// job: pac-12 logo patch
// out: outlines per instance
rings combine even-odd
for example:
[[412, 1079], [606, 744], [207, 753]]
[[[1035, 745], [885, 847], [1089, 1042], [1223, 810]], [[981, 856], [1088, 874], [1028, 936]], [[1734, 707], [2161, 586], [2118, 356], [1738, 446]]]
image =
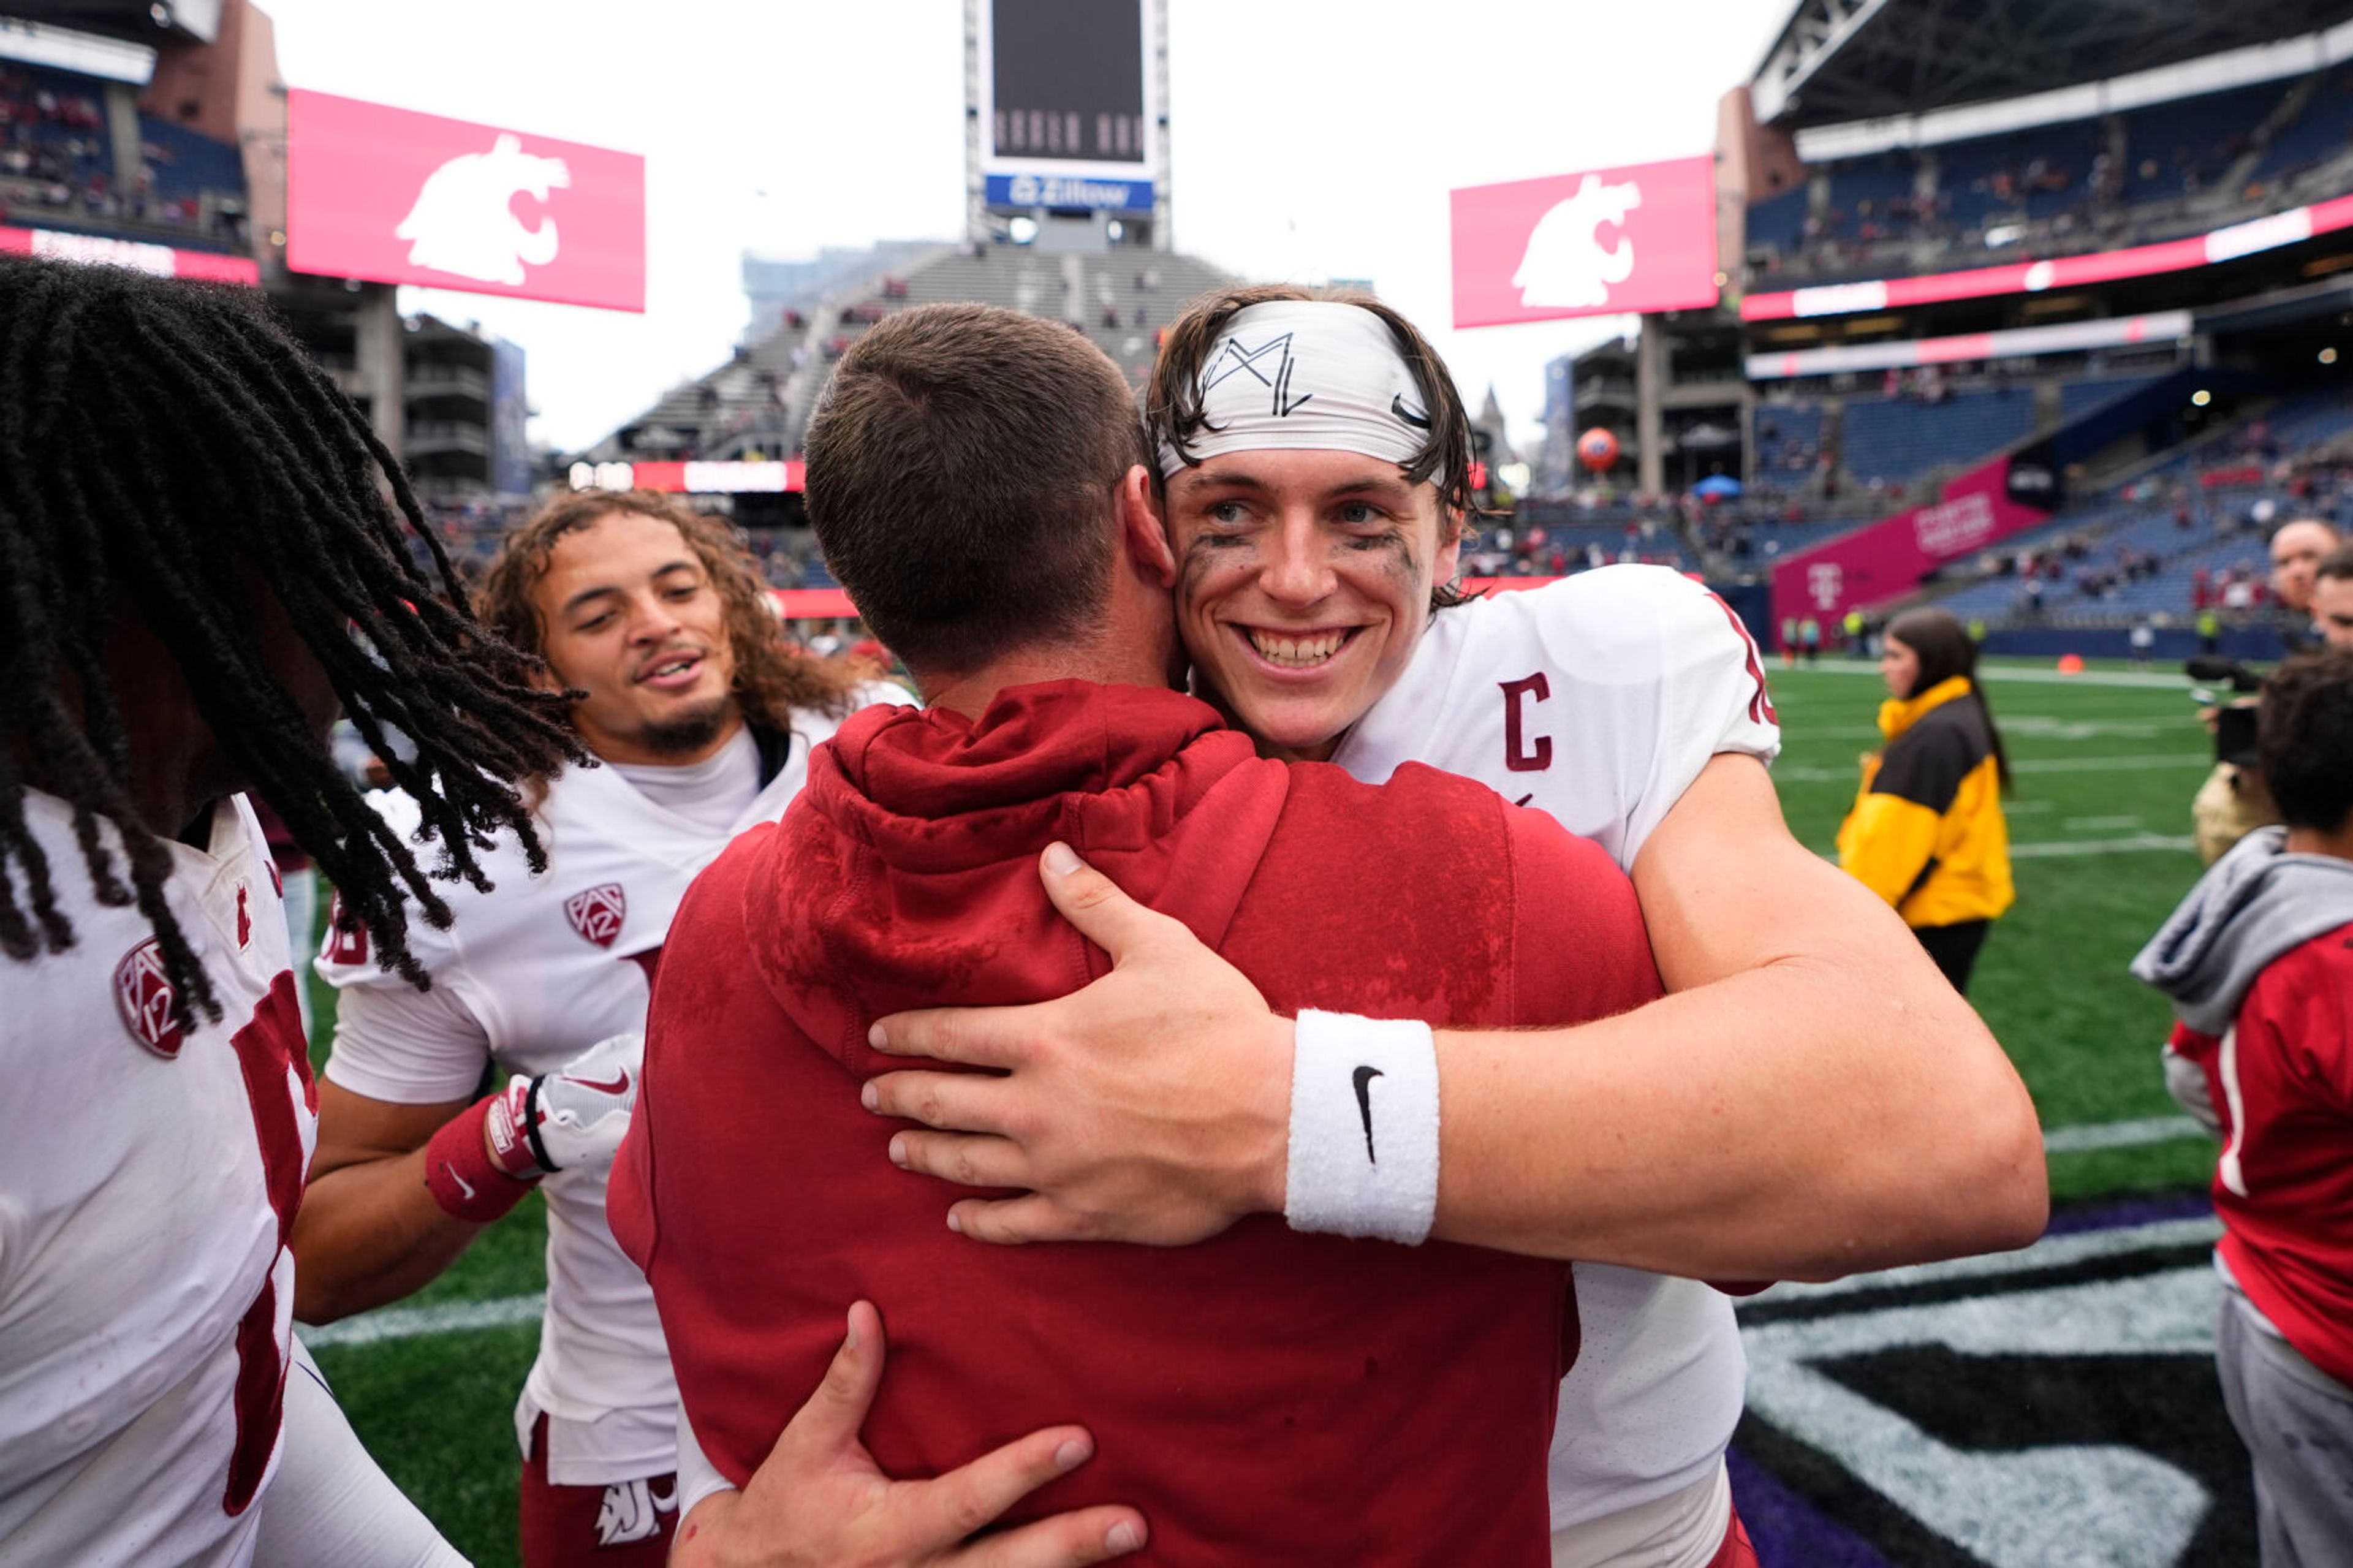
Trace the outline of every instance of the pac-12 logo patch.
[[169, 979], [157, 941], [151, 938], [132, 950], [119, 963], [112, 980], [119, 1014], [127, 1031], [142, 1045], [166, 1059], [175, 1058], [183, 1045], [183, 1031], [174, 1016], [175, 992]]
[[599, 948], [610, 948], [620, 932], [626, 917], [626, 894], [620, 883], [607, 883], [572, 895], [565, 900], [565, 913], [577, 934]]

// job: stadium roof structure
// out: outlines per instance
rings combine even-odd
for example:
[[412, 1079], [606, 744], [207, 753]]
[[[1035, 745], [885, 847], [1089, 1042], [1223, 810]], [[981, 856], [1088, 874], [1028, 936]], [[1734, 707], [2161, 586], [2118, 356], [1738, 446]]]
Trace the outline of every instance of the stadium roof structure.
[[2351, 0], [1799, 0], [1750, 83], [1757, 119], [1796, 128], [1911, 114], [2066, 88], [2322, 31], [2353, 16]]

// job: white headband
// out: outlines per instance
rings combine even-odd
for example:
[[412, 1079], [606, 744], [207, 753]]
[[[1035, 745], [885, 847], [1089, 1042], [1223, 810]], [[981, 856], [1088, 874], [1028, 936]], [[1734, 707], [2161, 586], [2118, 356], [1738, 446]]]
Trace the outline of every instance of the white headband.
[[[1200, 374], [1201, 429], [1189, 439], [1194, 462], [1235, 451], [1267, 449], [1347, 450], [1408, 467], [1430, 441], [1431, 413], [1385, 321], [1361, 307], [1335, 301], [1272, 301], [1247, 307], [1230, 320]], [[1165, 440], [1159, 452], [1164, 479], [1187, 466], [1187, 459]]]

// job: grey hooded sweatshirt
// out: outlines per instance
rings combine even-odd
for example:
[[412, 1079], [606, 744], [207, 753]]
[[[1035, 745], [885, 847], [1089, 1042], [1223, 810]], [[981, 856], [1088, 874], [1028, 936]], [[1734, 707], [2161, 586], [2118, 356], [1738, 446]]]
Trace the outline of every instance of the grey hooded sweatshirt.
[[2171, 997], [2179, 1020], [2202, 1034], [2218, 1037], [2232, 1026], [2247, 992], [2270, 963], [2314, 938], [2353, 921], [2353, 860], [2284, 850], [2286, 829], [2274, 826], [2253, 831], [2210, 868], [2132, 963], [2131, 973]]

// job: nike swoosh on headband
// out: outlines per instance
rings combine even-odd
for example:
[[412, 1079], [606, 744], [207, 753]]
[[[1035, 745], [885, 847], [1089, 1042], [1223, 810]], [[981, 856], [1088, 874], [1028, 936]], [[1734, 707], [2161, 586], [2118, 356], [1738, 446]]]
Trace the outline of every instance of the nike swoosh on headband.
[[1428, 416], [1416, 415], [1404, 405], [1401, 394], [1393, 395], [1390, 409], [1391, 413], [1403, 422], [1423, 430], [1430, 430], [1432, 426], [1432, 422]]

